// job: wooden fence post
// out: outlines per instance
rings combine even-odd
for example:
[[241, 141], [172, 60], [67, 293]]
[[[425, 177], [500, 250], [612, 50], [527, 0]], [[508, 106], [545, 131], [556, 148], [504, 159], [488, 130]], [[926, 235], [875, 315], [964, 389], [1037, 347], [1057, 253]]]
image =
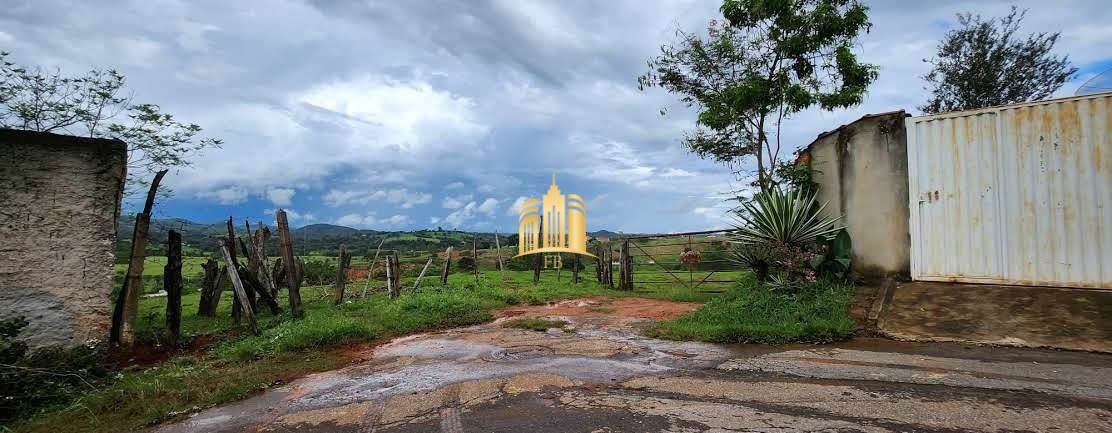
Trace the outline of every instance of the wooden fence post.
[[579, 254], [573, 254], [572, 273], [573, 271], [573, 284], [579, 284], [579, 268], [581, 263], [581, 259]]
[[543, 258], [543, 254], [539, 253], [535, 253], [533, 259], [533, 283], [537, 283], [540, 279], [542, 262]]
[[393, 256], [388, 254], [385, 258], [385, 265], [387, 285], [388, 292], [391, 299], [397, 299], [396, 287], [394, 282], [393, 269]]
[[603, 284], [602, 272], [603, 268], [603, 256], [602, 252], [601, 241], [597, 241], [595, 245], [596, 272], [596, 279], [598, 284]]
[[182, 264], [181, 249], [182, 239], [180, 233], [169, 229], [167, 245], [167, 262], [164, 268], [164, 289], [167, 293], [166, 324], [171, 347], [177, 347], [180, 340], [182, 284]]
[[366, 295], [374, 275], [373, 273], [382, 245], [386, 238], [385, 235], [380, 241], [376, 249], [374, 257], [370, 263], [364, 288], [361, 294], [361, 297], [365, 297]]
[[505, 278], [503, 261], [501, 255], [500, 241], [499, 240], [500, 235], [497, 229], [495, 233], [496, 255], [497, 259], [500, 273], [502, 278]]
[[351, 256], [347, 250], [346, 245], [341, 244], [339, 254], [337, 268], [337, 278], [334, 287], [334, 303], [338, 305], [343, 302], [346, 286], [346, 273], [348, 265], [350, 264]]
[[561, 274], [563, 266], [563, 254], [561, 253], [557, 253], [558, 260], [559, 266], [556, 267], [556, 281], [559, 282], [561, 277]]
[[231, 252], [232, 248], [229, 248], [229, 241], [226, 237], [221, 237], [218, 242], [223, 255], [228, 276], [232, 284], [236, 297], [239, 301], [242, 314], [247, 317], [248, 321], [256, 335], [260, 333], [253, 310], [252, 309], [242, 282], [239, 275], [237, 267]]
[[629, 249], [629, 239], [624, 239], [621, 245], [619, 263], [620, 261], [620, 269], [619, 278], [620, 276], [619, 287], [622, 290], [632, 290], [632, 262]]
[[446, 250], [446, 257], [444, 265], [442, 271], [440, 279], [440, 286], [446, 286], [451, 263], [451, 257], [453, 248], [450, 245]]
[[280, 208], [276, 213], [280, 242], [280, 252], [286, 271], [286, 284], [289, 294], [290, 311], [293, 316], [298, 318], [303, 317], [303, 312], [301, 306], [300, 288], [302, 276], [302, 270], [301, 263], [295, 260], [293, 253], [293, 247], [286, 212]]
[[134, 324], [137, 313], [139, 295], [142, 290], [142, 276], [146, 254], [146, 247], [148, 236], [150, 217], [159, 184], [169, 170], [162, 170], [157, 172], [151, 183], [145, 202], [143, 212], [136, 215], [135, 226], [133, 231], [131, 256], [125, 276], [125, 280], [114, 306], [109, 338], [110, 343], [120, 343], [131, 347], [134, 343]]
[[613, 272], [612, 268], [613, 266], [613, 248], [609, 240], [606, 244], [606, 252], [607, 258], [605, 263], [606, 271], [604, 276], [610, 289], [614, 289]]
[[[245, 290], [248, 295], [248, 299], [254, 312], [258, 310], [257, 298], [259, 297], [257, 284], [245, 284]], [[236, 238], [241, 250], [247, 258], [249, 263], [251, 262], [251, 257], [253, 254], [244, 241], [242, 237]], [[249, 264], [247, 268], [244, 268], [249, 275], [253, 275], [254, 271], [251, 269]], [[236, 260], [237, 271], [244, 266]], [[241, 280], [245, 279], [241, 274]]]
[[253, 257], [257, 267], [254, 271], [258, 279], [269, 293], [271, 298], [277, 298], [278, 294], [277, 286], [272, 278], [269, 268], [268, 258], [266, 252], [266, 242], [269, 238], [271, 234], [269, 228], [260, 222], [253, 235], [251, 233], [250, 226], [247, 227], [253, 250]]
[[413, 291], [414, 290], [418, 289], [421, 281], [425, 275], [428, 269], [433, 261], [433, 257], [430, 257], [424, 266], [417, 279], [413, 287]]
[[473, 237], [472, 250], [473, 272], [475, 276], [477, 283], [479, 280], [479, 270], [477, 250], [477, 233]]
[[197, 314], [199, 316], [212, 317], [214, 313], [216, 301], [213, 296], [218, 298], [219, 294], [217, 290], [221, 277], [221, 273], [220, 268], [216, 260], [209, 258], [203, 266], [202, 264], [203, 275]]

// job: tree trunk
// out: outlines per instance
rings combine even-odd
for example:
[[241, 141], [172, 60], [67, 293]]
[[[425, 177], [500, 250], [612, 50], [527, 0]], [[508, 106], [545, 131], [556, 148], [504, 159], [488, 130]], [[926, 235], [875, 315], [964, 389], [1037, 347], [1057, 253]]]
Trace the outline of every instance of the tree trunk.
[[109, 339], [110, 343], [132, 346], [134, 342], [134, 323], [137, 313], [139, 294], [142, 290], [142, 276], [146, 254], [146, 248], [150, 218], [159, 185], [168, 170], [162, 170], [157, 172], [151, 183], [145, 202], [143, 212], [136, 215], [135, 227], [133, 231], [131, 256], [124, 283], [118, 296], [114, 308]]
[[166, 320], [169, 343], [176, 348], [180, 340], [182, 281], [182, 264], [181, 249], [182, 239], [180, 234], [171, 229], [168, 233], [167, 254], [167, 262], [164, 268], [164, 289], [167, 293]]
[[246, 316], [254, 334], [258, 335], [260, 332], [255, 317], [239, 274], [238, 269], [232, 255], [233, 248], [230, 248], [230, 242], [226, 237], [221, 237], [218, 242], [224, 259], [228, 277], [232, 284], [235, 295], [238, 300], [242, 311], [242, 315]]
[[300, 286], [302, 277], [301, 272], [301, 264], [295, 260], [293, 252], [292, 240], [289, 231], [289, 227], [286, 212], [280, 209], [276, 213], [280, 242], [280, 252], [282, 260], [286, 273], [286, 284], [289, 294], [290, 311], [293, 316], [298, 318], [303, 317], [303, 312], [301, 308]]

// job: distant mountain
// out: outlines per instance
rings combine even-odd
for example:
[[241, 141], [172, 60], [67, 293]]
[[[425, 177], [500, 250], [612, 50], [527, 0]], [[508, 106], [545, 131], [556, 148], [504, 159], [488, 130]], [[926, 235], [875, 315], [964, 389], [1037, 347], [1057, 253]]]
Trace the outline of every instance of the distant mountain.
[[[382, 240], [382, 248], [404, 252], [413, 251], [439, 251], [451, 247], [470, 249], [473, 238], [481, 249], [494, 247], [494, 233], [476, 233], [448, 230], [424, 230], [391, 232], [359, 229], [331, 224], [311, 224], [291, 230], [296, 254], [336, 255], [341, 244], [356, 254], [372, 254]], [[165, 253], [165, 245], [168, 231], [172, 229], [181, 233], [183, 240], [183, 253], [188, 256], [209, 255], [216, 253], [217, 239], [228, 234], [225, 222], [207, 224], [195, 222], [180, 218], [168, 218], [151, 220], [148, 238], [148, 255], [161, 255]], [[120, 217], [118, 225], [117, 260], [122, 260], [130, 255], [130, 247], [135, 215]], [[627, 235], [604, 230], [587, 233], [592, 237], [616, 238]], [[503, 246], [512, 246], [517, 244], [517, 234], [502, 234], [499, 240]], [[235, 228], [236, 236], [242, 236], [247, 232], [242, 220], [238, 220]], [[269, 248], [277, 249], [277, 235], [274, 225], [270, 224], [272, 236]]]
[[335, 237], [356, 236], [362, 234], [376, 234], [381, 232], [370, 230], [361, 230], [349, 227], [329, 224], [311, 224], [293, 230], [296, 234], [308, 236]]

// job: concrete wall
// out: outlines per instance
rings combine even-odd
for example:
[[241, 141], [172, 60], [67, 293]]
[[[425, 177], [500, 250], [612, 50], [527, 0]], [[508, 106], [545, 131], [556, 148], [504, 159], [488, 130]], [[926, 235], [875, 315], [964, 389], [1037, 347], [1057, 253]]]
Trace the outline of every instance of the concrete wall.
[[808, 161], [815, 172], [813, 178], [819, 185], [819, 200], [827, 203], [826, 212], [830, 215], [841, 215], [851, 237], [853, 245], [853, 271], [868, 281], [876, 281], [889, 278], [908, 279], [910, 260], [907, 153], [903, 111], [868, 116], [821, 135], [801, 153], [801, 160]]
[[109, 331], [114, 271], [115, 224], [122, 194], [126, 168], [126, 148], [123, 142], [5, 129], [0, 129], [0, 320], [23, 315], [30, 323], [21, 336], [33, 346], [75, 346], [92, 339], [106, 340]]

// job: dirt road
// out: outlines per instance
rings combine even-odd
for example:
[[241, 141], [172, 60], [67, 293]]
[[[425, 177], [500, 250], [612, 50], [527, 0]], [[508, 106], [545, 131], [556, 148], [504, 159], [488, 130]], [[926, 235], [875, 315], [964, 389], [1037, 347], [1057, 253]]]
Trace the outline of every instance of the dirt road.
[[[367, 362], [344, 369], [310, 376], [241, 402], [204, 411], [176, 424], [160, 427], [157, 432], [621, 432], [787, 432], [792, 431], [857, 432], [1055, 431], [1060, 432], [1112, 432], [1112, 356], [1073, 352], [898, 342], [864, 339], [836, 345], [776, 347], [670, 342], [641, 337], [640, 332], [657, 320], [688, 312], [695, 305], [643, 300], [583, 299], [545, 307], [526, 307], [504, 311], [496, 323], [399, 339], [366, 354]], [[549, 317], [568, 321], [573, 329], [542, 332], [500, 327], [501, 322], [512, 316]]]

